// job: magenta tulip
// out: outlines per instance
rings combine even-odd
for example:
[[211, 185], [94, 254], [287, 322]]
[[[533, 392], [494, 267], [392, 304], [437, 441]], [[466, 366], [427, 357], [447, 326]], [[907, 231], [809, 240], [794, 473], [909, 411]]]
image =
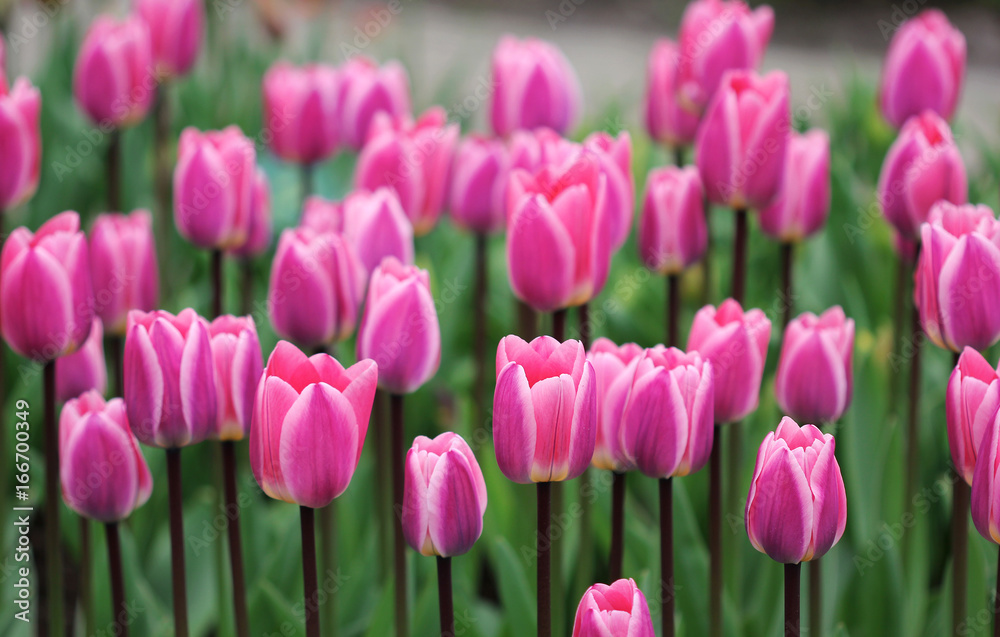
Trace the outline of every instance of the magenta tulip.
[[799, 426], [790, 418], [784, 417], [775, 431], [767, 434], [759, 449], [745, 512], [746, 529], [753, 547], [779, 562], [792, 564], [818, 559], [828, 552], [841, 538], [846, 528], [847, 504], [845, 487], [839, 465], [835, 457], [835, 440], [831, 434], [824, 434], [814, 425]]
[[669, 166], [654, 169], [649, 173], [639, 225], [638, 241], [640, 254], [644, 264], [649, 269], [663, 275], [678, 274], [701, 259], [706, 251], [708, 242], [708, 229], [704, 206], [702, 182], [695, 166], [676, 167]]
[[700, 119], [698, 114], [685, 109], [680, 102], [680, 91], [679, 72], [680, 58], [678, 46], [671, 40], [664, 38], [656, 42], [649, 55], [647, 69], [645, 94], [643, 106], [644, 123], [648, 134], [654, 141], [673, 147], [682, 147], [691, 145], [694, 141]]
[[157, 306], [159, 295], [158, 267], [150, 213], [146, 210], [137, 210], [128, 215], [110, 213], [99, 215], [95, 221], [90, 236], [90, 261], [95, 299], [95, 310], [110, 334], [123, 335], [126, 330], [128, 314], [131, 310], [152, 311]]
[[246, 241], [239, 247], [232, 251], [235, 255], [245, 258], [262, 255], [270, 246], [273, 234], [272, 208], [270, 186], [265, 172], [259, 166], [255, 172], [251, 202], [249, 227]]
[[975, 465], [981, 442], [987, 430], [991, 426], [1000, 408], [1000, 373], [992, 367], [981, 354], [971, 347], [965, 347], [949, 379], [946, 395], [946, 413], [948, 437], [952, 460], [956, 471], [968, 483], [972, 485]]
[[607, 338], [601, 337], [594, 341], [587, 356], [595, 371], [597, 404], [597, 429], [594, 454], [591, 462], [597, 468], [621, 472], [631, 468], [621, 448], [621, 435], [622, 415], [634, 374], [635, 366], [630, 364], [644, 354], [644, 349], [634, 343], [628, 343], [619, 347]]
[[572, 637], [655, 637], [655, 632], [645, 596], [632, 579], [621, 579], [609, 585], [599, 583], [592, 586], [586, 591], [577, 609]]
[[75, 352], [57, 359], [55, 364], [56, 382], [56, 401], [66, 402], [90, 390], [94, 390], [99, 394], [104, 394], [107, 388], [107, 375], [103, 344], [103, 329], [100, 319], [95, 317], [89, 336], [82, 346]]
[[222, 315], [211, 322], [209, 330], [217, 393], [218, 419], [208, 437], [223, 440], [242, 440], [250, 430], [254, 397], [263, 367], [262, 355], [255, 324], [251, 316], [239, 317]]
[[341, 141], [353, 150], [358, 151], [364, 146], [369, 135], [371, 125], [377, 114], [384, 113], [394, 119], [410, 115], [410, 89], [406, 72], [398, 62], [392, 61], [380, 67], [373, 61], [362, 56], [353, 56], [340, 67], [341, 79], [338, 104], [339, 126]]
[[504, 229], [506, 214], [506, 194], [511, 166], [509, 152], [503, 140], [474, 135], [470, 135], [462, 140], [456, 149], [450, 195], [450, 215], [456, 225], [467, 230], [482, 234], [490, 234]]
[[75, 64], [73, 78], [73, 90], [77, 103], [90, 119], [102, 127], [123, 127], [136, 124], [144, 118], [151, 104], [159, 81], [154, 68], [149, 30], [141, 18], [133, 16], [121, 21], [105, 14], [96, 18], [88, 30]]
[[298, 68], [286, 62], [276, 62], [265, 74], [263, 80], [263, 102], [265, 129], [269, 132], [269, 146], [276, 155], [284, 160], [306, 164], [312, 164], [329, 158], [337, 148], [338, 138], [337, 116], [339, 81], [338, 69], [317, 63]]
[[1000, 544], [1000, 487], [998, 469], [1000, 462], [998, 455], [1000, 440], [1000, 418], [994, 417], [989, 420], [977, 449], [971, 486], [971, 513], [976, 528], [983, 537], [991, 542]]
[[830, 160], [829, 137], [825, 131], [814, 129], [802, 134], [792, 132], [787, 146], [783, 176], [777, 198], [768, 206], [760, 210], [759, 219], [762, 231], [769, 236], [784, 242], [800, 241], [820, 230], [826, 221], [830, 207]]
[[153, 59], [159, 72], [167, 76], [176, 76], [185, 75], [192, 67], [196, 61], [202, 44], [205, 18], [204, 3], [200, 0], [137, 0], [135, 9], [147, 26], [150, 36]]
[[[41, 105], [40, 93], [27, 78], [18, 78], [9, 92], [1, 69], [0, 70], [0, 215], [4, 211], [15, 207], [32, 197], [37, 188], [40, 176], [41, 146], [39, 117]], [[4, 68], [0, 59], [0, 69]]]
[[626, 131], [620, 132], [617, 138], [601, 131], [590, 134], [583, 142], [584, 148], [592, 151], [597, 159], [606, 184], [603, 215], [610, 235], [612, 249], [617, 250], [623, 245], [630, 232], [634, 210], [635, 186], [632, 174], [632, 144], [630, 134]]

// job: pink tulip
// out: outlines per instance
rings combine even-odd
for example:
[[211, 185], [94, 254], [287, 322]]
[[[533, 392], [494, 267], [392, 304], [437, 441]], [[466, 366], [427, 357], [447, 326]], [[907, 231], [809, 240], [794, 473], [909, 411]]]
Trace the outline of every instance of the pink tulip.
[[706, 112], [696, 140], [696, 161], [710, 201], [736, 209], [747, 208], [761, 209], [771, 203], [777, 195], [781, 184], [790, 127], [789, 88], [788, 77], [778, 70], [761, 77], [752, 71], [730, 71], [725, 76]]
[[961, 93], [966, 63], [966, 42], [962, 33], [951, 25], [944, 13], [935, 9], [929, 9], [908, 20], [898, 29], [890, 43], [883, 69], [880, 88], [880, 104], [883, 115], [897, 129], [909, 118], [929, 109], [947, 120], [954, 114]]
[[266, 251], [270, 245], [273, 235], [272, 208], [270, 186], [265, 172], [259, 166], [255, 172], [251, 201], [249, 229], [246, 241], [239, 247], [231, 252], [237, 256], [245, 258], [258, 256]]
[[714, 97], [728, 70], [753, 70], [758, 68], [764, 55], [773, 30], [774, 22], [773, 10], [765, 4], [752, 11], [742, 1], [696, 0], [688, 5], [682, 17], [678, 37], [680, 63], [678, 74], [679, 93], [687, 109], [693, 113], [701, 113]]
[[998, 503], [1000, 493], [997, 470], [1000, 463], [998, 456], [998, 444], [1000, 444], [1000, 418], [992, 417], [988, 422], [976, 452], [976, 456], [971, 484], [971, 513], [976, 528], [984, 538], [994, 543], [1000, 543], [1000, 507]]
[[782, 182], [776, 199], [768, 206], [760, 210], [759, 219], [762, 231], [769, 236], [784, 242], [800, 241], [820, 230], [826, 221], [830, 207], [830, 160], [829, 137], [825, 131], [814, 129], [802, 134], [793, 132], [788, 141]]
[[152, 478], [147, 464], [129, 427], [125, 406], [120, 397], [106, 402], [99, 392], [91, 390], [67, 402], [61, 412], [59, 424], [59, 442], [61, 460], [59, 472], [63, 498], [67, 506], [82, 516], [102, 522], [116, 522], [127, 518], [134, 510], [148, 501], [152, 490]]
[[996, 418], [1000, 404], [1000, 373], [991, 366], [981, 354], [971, 347], [965, 347], [949, 379], [946, 395], [946, 414], [949, 445], [955, 469], [967, 483], [972, 484], [976, 461], [983, 436]]
[[92, 327], [94, 299], [86, 238], [80, 230], [79, 216], [74, 212], [64, 212], [48, 220], [34, 234], [24, 227], [17, 228], [7, 237], [0, 255], [0, 330], [9, 346], [20, 355], [38, 362], [47, 362], [76, 351], [85, 341]]
[[406, 72], [398, 62], [392, 61], [381, 67], [371, 60], [362, 56], [354, 56], [340, 67], [341, 79], [337, 111], [341, 141], [354, 151], [360, 150], [368, 138], [370, 126], [378, 113], [384, 113], [394, 119], [410, 115], [410, 90]]
[[100, 319], [95, 317], [89, 336], [82, 346], [75, 352], [56, 360], [56, 399], [60, 402], [66, 402], [90, 390], [94, 390], [103, 395], [107, 387], [107, 378], [103, 342], [103, 329]]
[[467, 553], [481, 535], [487, 500], [486, 484], [477, 460], [466, 442], [458, 434], [446, 432], [433, 439], [418, 435], [406, 456], [404, 496], [401, 515], [403, 532], [408, 544], [423, 555], [449, 557]]
[[839, 541], [845, 531], [847, 511], [846, 492], [840, 468], [835, 457], [835, 440], [831, 434], [824, 434], [816, 427], [810, 424], [800, 427], [790, 418], [784, 416], [775, 431], [767, 434], [759, 449], [745, 511], [745, 524], [752, 546], [777, 562], [794, 564], [821, 558]]
[[159, 79], [153, 64], [150, 35], [145, 22], [136, 15], [119, 21], [105, 14], [96, 18], [88, 30], [74, 67], [73, 88], [77, 104], [91, 119], [102, 127], [124, 127], [136, 124], [144, 118], [152, 102]]
[[511, 166], [509, 152], [503, 140], [471, 135], [460, 141], [455, 154], [450, 199], [450, 215], [455, 224], [464, 229], [481, 234], [490, 234], [504, 229], [506, 211], [506, 194]]
[[847, 319], [841, 307], [835, 306], [818, 317], [808, 311], [790, 321], [784, 333], [775, 384], [777, 402], [782, 411], [797, 420], [825, 423], [836, 422], [846, 410], [851, 400], [853, 384], [853, 368], [852, 364], [855, 328], [854, 319]]
[[273, 498], [314, 508], [324, 507], [346, 490], [359, 461], [368, 428], [378, 377], [377, 365], [371, 360], [362, 360], [347, 369], [328, 354], [317, 354], [308, 358], [292, 344], [281, 340], [269, 358], [257, 388], [250, 432], [250, 460], [255, 478], [265, 493]]
[[334, 153], [338, 144], [337, 111], [339, 75], [336, 69], [328, 65], [313, 64], [298, 68], [286, 62], [276, 62], [263, 77], [263, 102], [265, 129], [270, 132], [269, 146], [276, 155], [284, 160], [307, 164], [312, 164], [326, 159]]
[[699, 122], [698, 114], [687, 110], [681, 105], [679, 91], [679, 74], [680, 58], [678, 46], [671, 40], [664, 38], [657, 41], [649, 54], [646, 81], [646, 89], [643, 106], [644, 123], [648, 134], [655, 141], [675, 148], [689, 146], [694, 142]]
[[704, 208], [702, 182], [695, 166], [676, 167], [669, 166], [654, 169], [649, 173], [639, 225], [638, 241], [640, 254], [645, 265], [649, 269], [663, 275], [678, 274], [701, 259], [707, 249], [708, 235], [707, 221]]
[[262, 354], [253, 317], [238, 317], [222, 315], [211, 322], [209, 330], [217, 393], [218, 418], [215, 429], [209, 433], [209, 438], [224, 440], [242, 440], [250, 430], [254, 397], [263, 367]]
[[352, 245], [341, 236], [332, 232], [318, 233], [308, 228], [285, 229], [280, 236], [270, 275], [268, 302], [270, 320], [279, 336], [290, 339], [305, 347], [313, 347], [343, 340], [354, 331], [365, 285], [365, 272]]
[[202, 44], [205, 18], [204, 3], [200, 0], [137, 0], [135, 9], [147, 26], [150, 36], [153, 58], [160, 73], [169, 76], [185, 75], [195, 63]]
[[632, 174], [632, 148], [631, 137], [627, 131], [620, 132], [617, 138], [601, 131], [590, 134], [584, 141], [583, 147], [593, 152], [599, 163], [601, 174], [605, 177], [606, 187], [604, 201], [605, 208], [602, 214], [605, 218], [613, 249], [617, 250], [623, 245], [630, 232], [634, 210], [635, 186]]
[[619, 347], [607, 338], [601, 337], [594, 341], [587, 356], [595, 370], [597, 405], [597, 429], [595, 447], [592, 463], [597, 468], [615, 471], [625, 471], [631, 468], [621, 448], [621, 438], [620, 434], [622, 414], [634, 374], [634, 366], [630, 364], [644, 354], [644, 349], [634, 343], [628, 343]]
[[439, 367], [441, 355], [441, 338], [435, 302], [431, 295], [428, 271], [409, 265], [405, 265], [392, 257], [387, 257], [373, 272], [370, 279], [364, 313], [357, 339], [357, 358], [370, 358], [378, 362], [380, 387], [390, 394], [411, 394], [433, 376]]
[[594, 456], [597, 427], [597, 403], [595, 371], [579, 341], [571, 340], [561, 343], [548, 336], [541, 336], [528, 343], [511, 334], [500, 341], [497, 353], [497, 381], [495, 390], [493, 430], [498, 466], [506, 477], [517, 483], [557, 482], [573, 479], [584, 472]]
[[587, 589], [577, 609], [572, 637], [607, 637], [611, 636], [632, 637], [655, 637], [655, 632], [645, 596], [632, 579], [620, 579], [609, 585], [598, 583]]
[[355, 188], [373, 191], [385, 185], [395, 191], [418, 236], [425, 234], [434, 227], [445, 203], [452, 164], [452, 154], [459, 132], [457, 124], [447, 124], [445, 111], [438, 106], [424, 113], [415, 123], [407, 120], [391, 121], [385, 116], [377, 117], [370, 129], [370, 137], [359, 155], [355, 175]]
[[0, 214], [19, 205], [32, 197], [37, 188], [40, 174], [41, 148], [39, 117], [41, 105], [40, 93], [27, 78], [17, 78], [12, 90], [8, 91], [5, 79], [0, 71]]
[[919, 115], [907, 120], [884, 160], [877, 187], [877, 197], [886, 218], [906, 239], [915, 240], [920, 237], [920, 225], [926, 221], [931, 207], [941, 199], [961, 205], [967, 201], [967, 179], [965, 166], [947, 123], [932, 111], [925, 111]]
[[503, 36], [493, 51], [491, 66], [494, 91], [490, 95], [490, 123], [494, 135], [506, 136], [517, 130], [528, 130], [544, 127], [551, 128], [560, 133], [566, 133], [575, 123], [581, 111], [582, 97], [578, 79], [571, 65], [556, 46], [548, 42], [531, 38], [520, 40], [511, 36]]
[[957, 352], [968, 346], [981, 351], [1000, 340], [1000, 224], [989, 207], [968, 205], [959, 206], [946, 202], [940, 202], [931, 209], [928, 220], [921, 228], [922, 244], [915, 279], [914, 297], [925, 333], [937, 346]]
[[95, 298], [95, 311], [111, 334], [121, 335], [125, 334], [128, 314], [132, 310], [151, 311], [157, 306], [159, 295], [158, 269], [151, 215], [148, 210], [137, 210], [128, 215], [108, 213], [99, 215], [95, 221], [90, 236], [90, 262]]
[[739, 303], [732, 299], [726, 299], [717, 309], [710, 305], [702, 308], [695, 316], [688, 340], [688, 351], [696, 351], [711, 362], [714, 382], [714, 415], [717, 423], [729, 423], [741, 420], [755, 410], [759, 401], [759, 394], [770, 336], [771, 323], [760, 309], [751, 309], [744, 312]]
[[129, 313], [123, 365], [125, 399], [132, 430], [143, 444], [163, 448], [178, 448], [205, 440], [215, 429], [219, 413], [210, 335], [208, 322], [189, 308], [175, 316], [165, 311], [144, 312], [134, 311]]

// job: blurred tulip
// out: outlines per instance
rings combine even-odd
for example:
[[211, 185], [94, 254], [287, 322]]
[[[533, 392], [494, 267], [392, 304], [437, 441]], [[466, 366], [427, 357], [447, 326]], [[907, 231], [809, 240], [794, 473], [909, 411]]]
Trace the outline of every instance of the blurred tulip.
[[793, 132], [788, 141], [783, 175], [777, 197], [770, 205], [760, 210], [759, 219], [762, 231], [769, 236], [784, 242], [801, 241], [821, 229], [826, 221], [830, 207], [830, 159], [829, 136], [825, 131], [814, 129], [802, 134]]
[[845, 487], [839, 465], [835, 457], [835, 441], [832, 435], [823, 433], [815, 426], [808, 424], [800, 428], [791, 418], [784, 417], [775, 431], [767, 434], [759, 449], [745, 512], [746, 529], [753, 547], [778, 562], [795, 564], [820, 558], [841, 539], [846, 527], [847, 505]]
[[506, 194], [510, 171], [510, 159], [508, 150], [503, 140], [474, 135], [469, 135], [458, 144], [455, 155], [450, 198], [450, 215], [455, 224], [464, 229], [481, 234], [496, 233], [504, 228], [506, 213]]
[[620, 433], [622, 416], [631, 386], [635, 367], [629, 364], [644, 354], [644, 349], [634, 343], [628, 343], [619, 347], [607, 338], [601, 337], [593, 342], [587, 357], [595, 369], [597, 428], [595, 447], [592, 463], [597, 468], [615, 471], [625, 471], [631, 468], [621, 448], [621, 437]]
[[644, 123], [648, 134], [655, 141], [675, 148], [689, 146], [694, 142], [700, 120], [699, 115], [686, 109], [680, 104], [679, 85], [679, 73], [680, 59], [678, 46], [671, 40], [663, 38], [656, 42], [649, 55], [648, 61], [644, 102]]
[[323, 508], [347, 489], [359, 461], [368, 428], [379, 373], [373, 360], [363, 360], [346, 369], [334, 358], [326, 354], [317, 354], [308, 358], [292, 344], [281, 340], [270, 356], [257, 388], [250, 432], [250, 460], [256, 481], [267, 495], [273, 498], [313, 508]]
[[951, 25], [944, 13], [936, 9], [929, 9], [908, 20], [897, 30], [890, 43], [883, 68], [880, 86], [880, 104], [883, 115], [893, 126], [899, 128], [911, 117], [929, 109], [948, 121], [954, 113], [962, 90], [966, 63], [966, 42], [962, 33]]
[[996, 417], [1000, 406], [1000, 373], [991, 366], [981, 354], [971, 347], [965, 347], [949, 379], [946, 395], [946, 409], [948, 440], [954, 468], [970, 486], [973, 481], [974, 469], [982, 439]]
[[493, 133], [504, 137], [518, 130], [529, 130], [542, 127], [552, 128], [560, 134], [565, 133], [577, 122], [582, 106], [582, 97], [578, 79], [571, 65], [556, 46], [548, 42], [532, 38], [520, 40], [511, 36], [503, 36], [492, 53], [491, 70], [493, 90], [490, 95], [489, 116]]
[[924, 331], [937, 346], [957, 352], [968, 346], [981, 351], [1000, 340], [1000, 224], [989, 207], [969, 205], [957, 206], [947, 202], [940, 202], [931, 209], [927, 222], [921, 227], [922, 245], [916, 272], [914, 297]]
[[784, 333], [775, 384], [775, 392], [778, 404], [782, 411], [797, 420], [825, 423], [837, 422], [851, 402], [853, 383], [853, 368], [852, 364], [855, 328], [854, 320], [846, 318], [841, 306], [834, 306], [820, 316], [807, 312], [790, 321]]
[[518, 483], [557, 482], [573, 479], [584, 472], [594, 456], [597, 427], [597, 404], [595, 371], [579, 341], [569, 340], [562, 343], [548, 336], [541, 336], [528, 343], [511, 334], [500, 341], [497, 353], [497, 380], [495, 393], [493, 429], [498, 466], [507, 478]]
[[1000, 442], [1000, 418], [994, 417], [989, 419], [976, 453], [971, 487], [971, 513], [976, 528], [983, 537], [991, 542], [1000, 544], [1000, 491], [998, 480], [998, 468], [1000, 464], [998, 449]]
[[401, 515], [402, 529], [407, 542], [413, 549], [426, 556], [450, 557], [468, 552], [481, 535], [487, 500], [487, 489], [481, 469], [472, 451], [462, 437], [448, 431], [432, 439], [418, 435], [406, 456], [404, 497]]
[[967, 179], [965, 166], [947, 123], [932, 111], [925, 111], [906, 122], [889, 150], [881, 168], [877, 189], [877, 197], [886, 218], [906, 239], [915, 240], [920, 238], [920, 225], [926, 221], [931, 207], [942, 199], [959, 205], [967, 202]]
[[98, 391], [91, 390], [67, 402], [63, 408], [59, 419], [60, 477], [63, 499], [70, 508], [84, 517], [107, 523], [119, 521], [128, 517], [134, 510], [148, 501], [152, 490], [152, 478], [147, 464], [129, 427], [125, 406], [120, 397], [106, 402]]
[[2, 71], [3, 65], [0, 59], [0, 214], [17, 206], [32, 197], [39, 183], [41, 156], [41, 133], [39, 119], [41, 104], [40, 92], [25, 78], [18, 78], [9, 92]]
[[266, 174], [261, 168], [257, 167], [255, 172], [250, 210], [250, 219], [247, 239], [241, 246], [232, 251], [235, 255], [246, 258], [260, 255], [267, 251], [273, 237], [273, 229], [271, 195], [270, 186]]
[[24, 227], [17, 228], [7, 237], [0, 255], [0, 298], [2, 305], [0, 316], [0, 331], [10, 347], [20, 355], [38, 362], [47, 362], [76, 351], [85, 341], [92, 327], [94, 300], [87, 243], [77, 213], [69, 211], [56, 215], [43, 224], [34, 234]]
[[638, 241], [640, 254], [644, 264], [648, 269], [663, 275], [678, 274], [701, 259], [706, 251], [708, 242], [708, 229], [704, 206], [702, 183], [697, 170], [694, 166], [677, 167], [669, 166], [654, 169], [649, 173], [639, 225]]
[[380, 67], [373, 61], [362, 56], [353, 56], [340, 67], [341, 79], [337, 111], [341, 141], [354, 151], [360, 150], [365, 144], [370, 132], [370, 126], [378, 113], [384, 113], [394, 119], [410, 116], [410, 89], [406, 72], [398, 62], [392, 61]]
[[152, 227], [152, 218], [148, 210], [137, 210], [128, 215], [109, 213], [99, 215], [94, 222], [90, 237], [90, 262], [95, 298], [95, 310], [110, 334], [123, 335], [126, 330], [128, 313], [132, 310], [151, 311], [157, 306], [159, 297], [158, 266]]
[[760, 309], [751, 309], [744, 312], [739, 303], [732, 299], [726, 299], [717, 309], [710, 305], [702, 308], [695, 316], [688, 340], [688, 352], [696, 351], [711, 362], [714, 382], [714, 415], [717, 423], [731, 423], [741, 420], [755, 410], [759, 401], [759, 394], [770, 336], [771, 323]]
[[145, 23], [149, 31], [153, 59], [159, 72], [168, 76], [176, 76], [185, 75], [195, 63], [202, 44], [205, 18], [204, 3], [200, 0], [136, 0], [135, 8], [138, 15]]
[[215, 430], [219, 412], [209, 327], [206, 321], [189, 308], [175, 316], [165, 311], [144, 312], [134, 311], [129, 313], [123, 363], [125, 400], [132, 431], [143, 444], [163, 448], [177, 448], [203, 441]]
[[790, 127], [789, 86], [787, 74], [777, 70], [761, 77], [752, 71], [730, 71], [724, 76], [699, 128], [696, 143], [696, 161], [710, 201], [735, 209], [744, 208], [760, 209], [771, 203], [778, 194], [784, 168]]
[[607, 637], [611, 636], [632, 637], [655, 637], [655, 632], [645, 596], [632, 579], [621, 579], [609, 585], [598, 583], [587, 589], [577, 609], [572, 637]]
[[100, 319], [95, 317], [88, 338], [77, 352], [58, 358], [55, 365], [56, 379], [56, 400], [64, 403], [90, 390], [94, 390], [99, 394], [104, 394], [107, 388], [107, 375], [103, 344], [103, 329]]
[[222, 315], [211, 322], [209, 330], [217, 393], [218, 418], [215, 429], [209, 433], [208, 438], [224, 440], [242, 440], [250, 430], [254, 397], [263, 367], [262, 355], [255, 324], [252, 316], [238, 317]]
[[601, 213], [605, 217], [613, 249], [617, 250], [623, 245], [630, 232], [634, 210], [635, 186], [632, 174], [632, 148], [631, 137], [627, 131], [621, 131], [616, 139], [607, 133], [599, 131], [591, 134], [584, 140], [583, 147], [593, 152], [598, 161], [601, 173], [605, 179], [606, 187], [604, 201], [605, 210]]
[[150, 35], [145, 22], [136, 15], [121, 21], [107, 15], [101, 15], [95, 19], [88, 30], [75, 63], [73, 78], [73, 90], [78, 105], [92, 121], [103, 127], [124, 127], [136, 124], [144, 118], [151, 104], [160, 79], [153, 65]]
[[435, 302], [431, 295], [428, 272], [415, 266], [403, 264], [393, 257], [387, 257], [373, 272], [370, 279], [364, 314], [357, 338], [357, 358], [372, 358], [379, 366], [379, 386], [390, 394], [411, 394], [433, 376], [439, 368], [441, 353], [441, 338]]
[[339, 75], [335, 67], [319, 64], [311, 64], [300, 68], [283, 61], [270, 66], [263, 79], [263, 102], [265, 129], [270, 133], [269, 147], [280, 159], [306, 164], [312, 164], [329, 158], [335, 152], [338, 142], [337, 116]]

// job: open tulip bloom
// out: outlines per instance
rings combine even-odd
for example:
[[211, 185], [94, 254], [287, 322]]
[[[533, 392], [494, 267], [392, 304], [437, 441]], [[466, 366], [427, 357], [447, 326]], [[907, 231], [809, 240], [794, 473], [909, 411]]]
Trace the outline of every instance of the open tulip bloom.
[[608, 585], [598, 583], [587, 589], [578, 607], [571, 637], [656, 637], [649, 609], [645, 596], [632, 579], [620, 579]]

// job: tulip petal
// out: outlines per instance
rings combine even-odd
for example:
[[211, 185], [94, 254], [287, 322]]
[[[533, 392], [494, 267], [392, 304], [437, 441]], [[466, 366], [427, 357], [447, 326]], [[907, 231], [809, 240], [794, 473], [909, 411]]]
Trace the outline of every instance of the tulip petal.
[[532, 464], [535, 453], [537, 432], [531, 391], [524, 370], [517, 363], [510, 361], [498, 374], [495, 391], [493, 428], [494, 440], [498, 466], [507, 478], [518, 483], [532, 483]]
[[755, 484], [767, 486], [758, 489], [752, 501], [748, 503], [747, 525], [751, 540], [755, 547], [776, 561], [784, 563], [799, 563], [806, 554], [813, 526], [812, 513], [812, 494], [801, 467], [785, 444], [774, 451], [755, 480]]
[[482, 533], [483, 520], [479, 510], [478, 493], [472, 468], [468, 460], [463, 454], [450, 451], [445, 453], [436, 465], [430, 478], [428, 489], [429, 531], [430, 537], [439, 555], [447, 557], [467, 552]]

